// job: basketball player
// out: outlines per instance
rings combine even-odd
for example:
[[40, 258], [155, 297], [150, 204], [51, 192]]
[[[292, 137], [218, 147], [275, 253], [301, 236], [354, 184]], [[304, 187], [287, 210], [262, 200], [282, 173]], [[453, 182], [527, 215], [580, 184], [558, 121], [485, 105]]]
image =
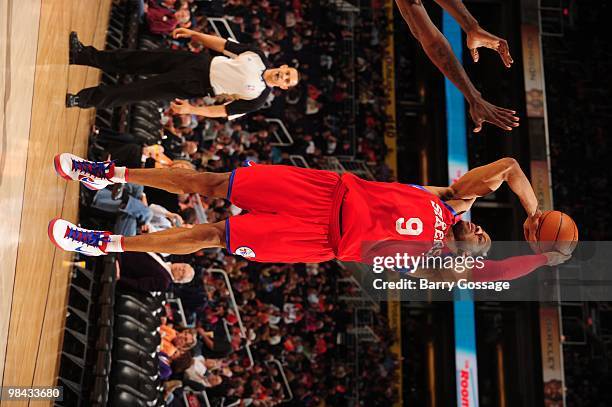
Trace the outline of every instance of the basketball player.
[[[54, 164], [57, 174], [68, 180], [78, 180], [91, 189], [100, 189], [112, 184], [129, 182], [167, 190], [173, 193], [197, 193], [211, 197], [225, 198], [249, 213], [231, 217], [223, 222], [197, 225], [190, 229], [176, 228], [160, 232], [130, 237], [80, 228], [62, 219], [51, 220], [48, 230], [49, 237], [59, 248], [94, 256], [114, 252], [130, 251], [187, 254], [206, 248], [221, 247], [250, 260], [262, 262], [321, 262], [336, 259], [347, 261], [368, 261], [362, 247], [365, 242], [403, 241], [420, 243], [427, 249], [445, 245], [456, 254], [477, 255], [486, 253], [491, 245], [491, 238], [479, 225], [458, 219], [460, 214], [470, 209], [476, 199], [495, 191], [505, 182], [518, 197], [527, 214], [524, 225], [525, 237], [534, 241], [539, 218], [538, 201], [530, 184], [517, 162], [509, 157], [471, 170], [449, 187], [416, 186], [403, 184], [366, 181], [348, 173], [341, 176], [334, 172], [277, 165], [253, 165], [237, 169], [230, 173], [213, 173], [184, 169], [130, 169], [115, 166], [114, 162], [91, 162], [68, 153], [55, 156]], [[544, 260], [549, 264], [565, 261], [569, 257], [552, 253]]]
[[[488, 122], [506, 130], [511, 130], [519, 125], [515, 111], [498, 107], [484, 100], [480, 93], [471, 82], [461, 64], [454, 54], [450, 45], [446, 39], [429, 18], [421, 0], [396, 0], [400, 12], [415, 37], [419, 41], [425, 52], [438, 69], [460, 90], [470, 105], [469, 113], [475, 124], [474, 132], [480, 132], [484, 122]], [[439, 4], [455, 18], [467, 35], [467, 45], [475, 63], [479, 60], [478, 48], [483, 47], [495, 50], [500, 56], [504, 65], [509, 68], [513, 62], [506, 41], [482, 29], [475, 18], [468, 11], [460, 0], [434, 0]]]

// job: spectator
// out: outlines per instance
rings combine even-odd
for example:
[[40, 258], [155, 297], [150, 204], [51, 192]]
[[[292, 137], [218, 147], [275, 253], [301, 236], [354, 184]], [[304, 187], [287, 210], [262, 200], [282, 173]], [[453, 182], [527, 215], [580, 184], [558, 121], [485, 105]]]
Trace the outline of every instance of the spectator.
[[190, 264], [184, 263], [171, 263], [166, 261], [159, 255], [155, 253], [142, 253], [130, 252], [128, 253], [123, 253], [118, 257], [117, 264], [117, 277], [121, 284], [125, 285], [135, 290], [148, 292], [167, 291], [170, 287], [172, 283], [179, 284], [185, 284], [191, 282], [195, 274], [193, 268]]

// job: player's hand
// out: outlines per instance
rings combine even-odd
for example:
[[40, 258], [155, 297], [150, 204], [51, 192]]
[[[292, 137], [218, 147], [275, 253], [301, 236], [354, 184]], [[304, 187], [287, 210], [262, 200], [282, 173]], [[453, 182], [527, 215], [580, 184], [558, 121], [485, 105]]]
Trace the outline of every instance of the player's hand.
[[172, 38], [176, 39], [185, 38], [191, 38], [194, 33], [195, 32], [187, 28], [178, 28], [172, 31]]
[[488, 102], [481, 97], [478, 97], [470, 102], [470, 115], [476, 126], [473, 131], [478, 134], [482, 129], [482, 125], [486, 122], [490, 123], [504, 130], [510, 131], [515, 127], [519, 127], [519, 118], [515, 116], [516, 112], [505, 108], [498, 107]]
[[510, 54], [507, 41], [494, 35], [479, 27], [467, 32], [467, 46], [475, 63], [479, 61], [479, 55], [478, 48], [483, 47], [495, 50], [500, 56], [504, 65], [509, 68], [513, 62], [513, 60]]
[[542, 216], [542, 212], [538, 209], [537, 209], [533, 216], [528, 216], [523, 225], [524, 235], [526, 241], [531, 242], [536, 242], [536, 232], [539, 225], [540, 217]]
[[189, 103], [188, 101], [180, 99], [175, 99], [172, 103], [171, 101], [170, 107], [171, 111], [175, 114], [191, 114], [192, 107]]
[[561, 264], [565, 262], [571, 258], [571, 255], [568, 255], [555, 251], [551, 252], [547, 252], [542, 254], [547, 257], [547, 263], [545, 263], [549, 266], [555, 266]]

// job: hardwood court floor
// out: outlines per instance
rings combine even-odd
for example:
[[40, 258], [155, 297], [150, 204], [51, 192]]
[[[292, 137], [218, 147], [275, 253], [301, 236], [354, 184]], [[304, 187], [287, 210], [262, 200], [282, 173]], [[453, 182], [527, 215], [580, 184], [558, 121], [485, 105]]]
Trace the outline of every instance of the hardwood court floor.
[[[4, 386], [46, 386], [55, 384], [61, 345], [70, 268], [67, 264], [71, 259], [70, 255], [56, 250], [47, 237], [47, 226], [50, 219], [59, 215], [71, 221], [77, 220], [78, 200], [78, 185], [56, 177], [52, 164], [55, 153], [67, 151], [85, 155], [88, 134], [93, 118], [93, 110], [67, 109], [63, 106], [65, 93], [98, 83], [99, 72], [93, 69], [68, 66], [68, 33], [73, 30], [77, 31], [82, 41], [100, 47], [104, 44], [111, 0], [1, 0], [0, 6], [0, 206], [2, 210], [0, 222], [0, 383]], [[38, 402], [2, 402], [2, 406], [50, 404]]]

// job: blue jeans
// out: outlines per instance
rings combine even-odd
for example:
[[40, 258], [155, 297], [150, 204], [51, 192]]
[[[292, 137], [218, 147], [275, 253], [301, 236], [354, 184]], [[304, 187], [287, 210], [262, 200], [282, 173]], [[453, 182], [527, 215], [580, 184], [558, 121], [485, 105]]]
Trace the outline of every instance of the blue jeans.
[[113, 200], [111, 190], [107, 188], [101, 190], [97, 192], [92, 203], [93, 207], [106, 212], [115, 213], [119, 215], [115, 224], [114, 233], [126, 236], [133, 236], [137, 234], [138, 228], [138, 224], [148, 223], [152, 219], [152, 214], [149, 208], [142, 203], [141, 198], [144, 190], [143, 186], [134, 184], [127, 183], [124, 187], [124, 194], [127, 194], [128, 200], [124, 208], [120, 209], [122, 202], [121, 200]]

